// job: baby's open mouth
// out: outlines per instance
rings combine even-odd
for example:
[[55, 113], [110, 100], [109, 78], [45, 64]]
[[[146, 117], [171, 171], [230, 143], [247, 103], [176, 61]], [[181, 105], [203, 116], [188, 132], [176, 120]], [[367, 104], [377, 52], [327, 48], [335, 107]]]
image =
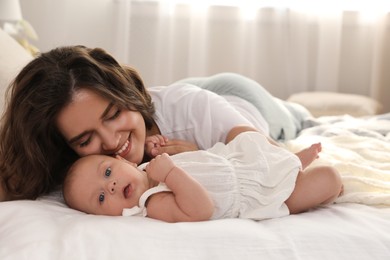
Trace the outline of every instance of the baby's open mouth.
[[123, 190], [124, 197], [127, 199], [131, 194], [131, 186], [129, 183]]

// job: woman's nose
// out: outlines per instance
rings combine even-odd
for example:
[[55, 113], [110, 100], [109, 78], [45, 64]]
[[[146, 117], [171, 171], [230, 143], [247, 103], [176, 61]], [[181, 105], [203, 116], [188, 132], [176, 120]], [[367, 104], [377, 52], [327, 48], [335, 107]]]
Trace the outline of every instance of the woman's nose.
[[107, 185], [107, 189], [110, 194], [114, 194], [116, 190], [117, 181], [115, 180], [111, 181], [109, 181]]
[[102, 144], [102, 149], [105, 151], [110, 151], [110, 152], [118, 148], [119, 141], [120, 139], [119, 135], [117, 135], [115, 131], [105, 130], [101, 132]]

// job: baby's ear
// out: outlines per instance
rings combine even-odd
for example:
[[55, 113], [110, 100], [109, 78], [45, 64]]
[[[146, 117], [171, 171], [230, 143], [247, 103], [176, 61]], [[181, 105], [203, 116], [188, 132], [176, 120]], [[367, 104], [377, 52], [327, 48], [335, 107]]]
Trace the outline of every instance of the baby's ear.
[[131, 165], [136, 168], [137, 168], [137, 164], [134, 163], [129, 161], [118, 155], [116, 155], [115, 158], [127, 163]]

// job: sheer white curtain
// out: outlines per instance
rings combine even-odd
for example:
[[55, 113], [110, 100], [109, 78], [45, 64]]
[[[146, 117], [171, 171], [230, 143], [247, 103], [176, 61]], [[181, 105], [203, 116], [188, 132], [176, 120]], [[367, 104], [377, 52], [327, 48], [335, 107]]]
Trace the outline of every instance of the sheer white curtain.
[[[217, 5], [205, 4], [201, 1], [191, 1], [196, 4], [167, 1], [115, 0], [117, 25], [115, 32], [115, 54], [121, 61], [134, 66], [139, 70], [148, 85], [164, 85], [185, 77], [194, 76], [205, 76], [220, 72], [237, 72], [257, 80], [274, 95], [286, 99], [290, 94], [302, 91], [331, 91], [361, 94], [376, 98], [385, 105], [385, 111], [390, 111], [390, 76], [388, 72], [390, 61], [390, 42], [389, 17], [386, 6], [379, 5], [374, 1], [367, 1], [371, 5], [356, 5], [344, 7], [339, 4], [331, 5], [332, 1], [308, 1], [309, 5], [258, 5], [263, 1], [252, 1], [253, 5]], [[322, 7], [319, 2], [324, 2]]]

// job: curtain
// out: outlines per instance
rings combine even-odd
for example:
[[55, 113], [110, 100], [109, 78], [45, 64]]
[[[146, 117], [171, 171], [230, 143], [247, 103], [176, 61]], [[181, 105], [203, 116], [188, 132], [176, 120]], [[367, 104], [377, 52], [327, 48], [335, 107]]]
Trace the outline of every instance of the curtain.
[[294, 93], [305, 91], [330, 91], [359, 94], [372, 97], [380, 101], [384, 106], [384, 111], [390, 111], [390, 76], [388, 72], [390, 60], [390, 37], [388, 8], [370, 1], [370, 6], [353, 6], [348, 8], [338, 5], [328, 5], [333, 1], [308, 1], [311, 5], [290, 6], [284, 5], [260, 5], [261, 1], [252, 1], [253, 5], [219, 5], [206, 4], [201, 1], [191, 1], [196, 4], [167, 1], [115, 0], [117, 25], [114, 33], [115, 55], [123, 62], [131, 65], [138, 69], [148, 85], [165, 85], [185, 77], [206, 76], [221, 72], [236, 72], [256, 80], [275, 96], [285, 99]]

